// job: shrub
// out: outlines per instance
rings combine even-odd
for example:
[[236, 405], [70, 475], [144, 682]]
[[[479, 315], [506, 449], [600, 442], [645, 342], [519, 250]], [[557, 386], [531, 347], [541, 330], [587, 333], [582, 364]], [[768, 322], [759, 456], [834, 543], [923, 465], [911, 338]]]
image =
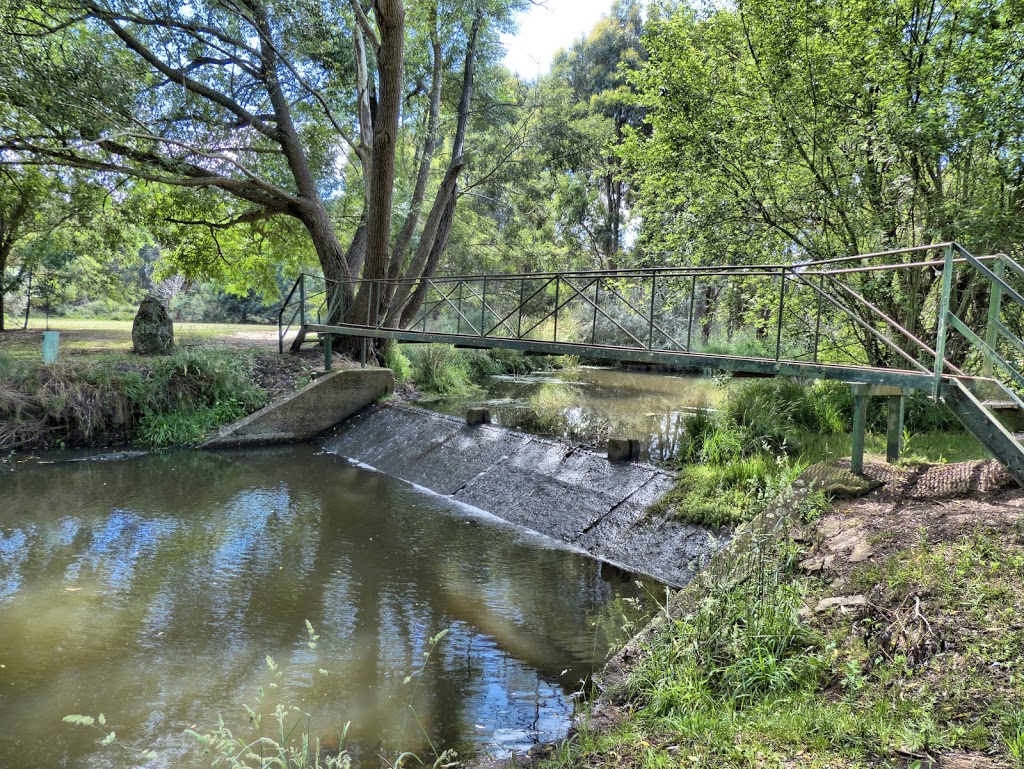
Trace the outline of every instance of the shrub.
[[5, 376], [0, 381], [0, 411], [5, 429], [0, 430], [0, 448], [39, 442], [45, 434], [67, 443], [118, 442], [134, 439], [158, 445], [193, 443], [211, 428], [238, 418], [264, 404], [265, 394], [256, 386], [253, 376], [254, 361], [250, 355], [232, 350], [180, 349], [169, 357], [139, 363], [116, 359], [83, 364], [66, 362], [29, 369], [4, 365]]
[[418, 346], [410, 351], [410, 357], [413, 381], [423, 390], [442, 395], [450, 395], [469, 391], [472, 387], [465, 358], [452, 345], [436, 344]]
[[412, 367], [409, 359], [404, 352], [402, 346], [394, 343], [385, 346], [383, 358], [384, 366], [392, 370], [397, 383], [403, 384], [409, 381], [412, 376]]

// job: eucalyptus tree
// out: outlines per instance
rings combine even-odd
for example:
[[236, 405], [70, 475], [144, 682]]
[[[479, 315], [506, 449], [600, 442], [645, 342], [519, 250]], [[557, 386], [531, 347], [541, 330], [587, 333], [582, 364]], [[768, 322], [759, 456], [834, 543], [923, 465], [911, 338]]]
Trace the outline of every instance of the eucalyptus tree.
[[616, 267], [623, 249], [629, 204], [627, 183], [616, 148], [622, 144], [626, 127], [641, 128], [643, 111], [636, 98], [629, 77], [647, 59], [643, 39], [645, 21], [640, 0], [615, 0], [608, 14], [602, 17], [590, 32], [556, 55], [550, 73], [539, 82], [537, 99], [545, 105], [540, 118], [545, 124], [543, 147], [553, 171], [559, 173], [556, 190], [556, 212], [561, 230], [576, 241], [580, 249], [591, 253], [599, 267]]
[[[414, 281], [435, 271], [448, 238], [461, 175], [469, 161], [467, 142], [476, 70], [481, 52], [494, 56], [496, 34], [517, 3], [378, 0], [365, 4], [359, 0], [203, 0], [184, 4], [169, 0], [34, 0], [16, 5], [5, 0], [0, 18], [6, 42], [0, 59], [0, 146], [21, 161], [61, 165], [145, 180], [189, 193], [217, 193], [216, 218], [180, 217], [209, 231], [224, 231], [284, 217], [302, 224], [325, 276], [344, 285], [346, 314], [351, 318], [380, 317], [409, 297], [357, 289], [357, 278], [407, 277]], [[411, 154], [415, 168], [407, 199], [396, 200], [396, 175]], [[449, 135], [447, 162], [439, 165], [437, 155]], [[340, 206], [355, 210], [339, 221], [333, 214]]]
[[[733, 6], [715, 6], [699, 12], [686, 5], [652, 28], [647, 40], [651, 58], [637, 79], [652, 136], [634, 138], [625, 148], [643, 220], [641, 247], [651, 258], [700, 263], [816, 259], [955, 239], [980, 252], [1019, 250], [1024, 229], [1024, 64], [1024, 9], [1018, 0], [954, 0], [939, 4], [913, 0], [745, 0]], [[934, 320], [924, 316], [922, 298], [931, 290], [934, 275], [905, 270], [906, 281], [864, 280], [868, 297], [915, 333]], [[865, 338], [869, 359], [879, 360], [885, 354]]]
[[131, 258], [130, 254], [140, 241], [140, 233], [131, 221], [125, 220], [110, 193], [96, 179], [66, 170], [58, 172], [32, 166], [0, 165], [0, 332], [5, 329], [6, 298], [23, 287], [34, 276], [37, 287], [43, 277], [59, 278], [64, 285], [84, 293], [110, 290], [112, 279], [103, 262]]

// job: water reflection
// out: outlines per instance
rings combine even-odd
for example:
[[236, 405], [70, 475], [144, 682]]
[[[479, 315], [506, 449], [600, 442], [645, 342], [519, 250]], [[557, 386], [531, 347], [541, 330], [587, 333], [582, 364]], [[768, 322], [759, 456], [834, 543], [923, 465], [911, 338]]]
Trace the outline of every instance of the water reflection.
[[[267, 689], [266, 711], [280, 697], [311, 713], [314, 732], [330, 745], [346, 721], [353, 722], [349, 735], [364, 757], [382, 749], [421, 749], [427, 744], [464, 748], [473, 743], [497, 754], [560, 736], [571, 713], [570, 695], [603, 657], [607, 641], [594, 621], [612, 599], [634, 594], [633, 583], [603, 578], [600, 565], [545, 540], [455, 507], [449, 502], [304, 446], [239, 454], [176, 453], [117, 462], [26, 466], [0, 476], [0, 754], [5, 765], [20, 767], [199, 766], [204, 762], [188, 757], [184, 728], [215, 724], [218, 713], [240, 730], [248, 726], [240, 703], [254, 704], [256, 689], [276, 681], [263, 661], [269, 654], [281, 668], [280, 690]], [[62, 715], [103, 711], [125, 741], [158, 751], [155, 763], [96, 747], [94, 735], [61, 725]], [[306, 619], [322, 637], [314, 650], [306, 644]], [[449, 632], [427, 659], [430, 637], [446, 628]]]
[[583, 366], [563, 371], [545, 371], [522, 376], [493, 376], [483, 382], [485, 395], [422, 403], [424, 407], [460, 416], [467, 406], [484, 405], [491, 407], [493, 422], [510, 428], [584, 444], [602, 446], [610, 435], [621, 435], [640, 439], [644, 445], [643, 459], [666, 461], [676, 454], [686, 415], [698, 409], [718, 407], [727, 392], [726, 385], [704, 377], [662, 374]]

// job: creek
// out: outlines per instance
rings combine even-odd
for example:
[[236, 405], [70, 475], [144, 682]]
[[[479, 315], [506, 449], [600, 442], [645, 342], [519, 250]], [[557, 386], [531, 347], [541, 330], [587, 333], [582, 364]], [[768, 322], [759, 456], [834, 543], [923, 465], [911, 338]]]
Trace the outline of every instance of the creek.
[[[606, 657], [612, 628], [621, 627], [621, 607], [661, 590], [655, 583], [642, 584], [551, 539], [513, 527], [466, 506], [349, 462], [313, 444], [219, 453], [177, 451], [109, 461], [17, 462], [0, 471], [0, 765], [19, 769], [208, 766], [185, 729], [209, 730], [220, 716], [239, 736], [252, 737], [244, 704], [268, 714], [279, 700], [310, 714], [309, 730], [332, 747], [344, 722], [355, 754], [367, 760], [380, 751], [448, 749], [501, 756], [566, 734], [576, 696]], [[158, 755], [148, 761], [115, 745], [100, 747], [100, 733], [62, 723], [64, 715], [102, 713], [120, 741]], [[320, 637], [311, 648], [306, 621]]]
[[480, 382], [481, 390], [466, 396], [438, 399], [425, 398], [416, 405], [456, 416], [463, 416], [469, 406], [488, 406], [495, 423], [513, 429], [557, 438], [584, 445], [602, 446], [610, 435], [637, 438], [642, 443], [641, 459], [662, 463], [675, 455], [682, 434], [684, 417], [696, 409], [718, 407], [726, 395], [728, 385], [708, 377], [650, 372], [590, 366], [580, 366], [561, 370], [541, 371], [519, 376], [490, 376]]

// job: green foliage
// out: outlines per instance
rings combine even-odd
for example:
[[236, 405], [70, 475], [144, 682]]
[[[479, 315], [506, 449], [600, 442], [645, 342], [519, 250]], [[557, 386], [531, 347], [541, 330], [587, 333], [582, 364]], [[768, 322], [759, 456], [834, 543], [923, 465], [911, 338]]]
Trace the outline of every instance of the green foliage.
[[404, 352], [402, 347], [396, 343], [392, 343], [385, 346], [383, 365], [392, 370], [397, 383], [403, 384], [411, 380], [412, 376], [412, 365], [409, 359]]
[[421, 390], [440, 395], [451, 395], [468, 392], [472, 389], [469, 367], [465, 357], [451, 345], [431, 344], [417, 346], [409, 349], [412, 369], [412, 380]]
[[263, 405], [266, 396], [253, 381], [253, 357], [241, 351], [199, 348], [179, 349], [172, 355], [143, 363], [117, 358], [82, 364], [64, 363], [33, 368], [5, 363], [0, 380], [0, 412], [5, 415], [4, 429], [0, 429], [0, 446], [37, 443], [45, 436], [70, 444], [134, 440], [153, 445], [179, 445], [195, 443], [212, 428], [230, 422]]
[[[699, 410], [686, 417], [676, 457], [679, 467], [675, 489], [650, 508], [651, 514], [670, 514], [682, 520], [718, 528], [738, 524], [753, 517], [808, 463], [849, 452], [849, 430], [852, 423], [853, 399], [849, 385], [822, 380], [808, 385], [784, 378], [753, 380], [731, 390], [720, 411]], [[912, 450], [923, 450], [934, 459], [941, 459], [943, 450], [967, 451], [966, 455], [952, 454], [956, 459], [983, 456], [978, 445], [947, 423], [952, 417], [944, 406], [922, 396], [908, 399], [908, 429], [912, 413], [916, 430], [938, 425], [941, 432], [912, 436]], [[885, 431], [886, 417], [884, 402], [871, 409], [870, 426]]]
[[554, 766], [679, 766], [679, 755], [686, 755], [686, 765], [700, 768], [786, 766], [798, 755], [805, 766], [904, 766], [908, 753], [920, 755], [922, 765], [952, 750], [969, 752], [1020, 767], [1024, 745], [1024, 718], [1020, 705], [1024, 683], [1012, 671], [1019, 655], [1020, 633], [1014, 620], [1024, 605], [1024, 558], [1019, 532], [976, 533], [956, 541], [916, 543], [880, 562], [857, 565], [847, 589], [871, 596], [871, 605], [856, 613], [836, 611], [801, 617], [802, 609], [833, 589], [819, 579], [789, 574], [790, 545], [753, 542], [752, 571], [741, 579], [700, 577], [686, 590], [685, 614], [662, 625], [628, 683], [629, 713], [617, 727], [601, 733], [583, 731], [556, 754]]

